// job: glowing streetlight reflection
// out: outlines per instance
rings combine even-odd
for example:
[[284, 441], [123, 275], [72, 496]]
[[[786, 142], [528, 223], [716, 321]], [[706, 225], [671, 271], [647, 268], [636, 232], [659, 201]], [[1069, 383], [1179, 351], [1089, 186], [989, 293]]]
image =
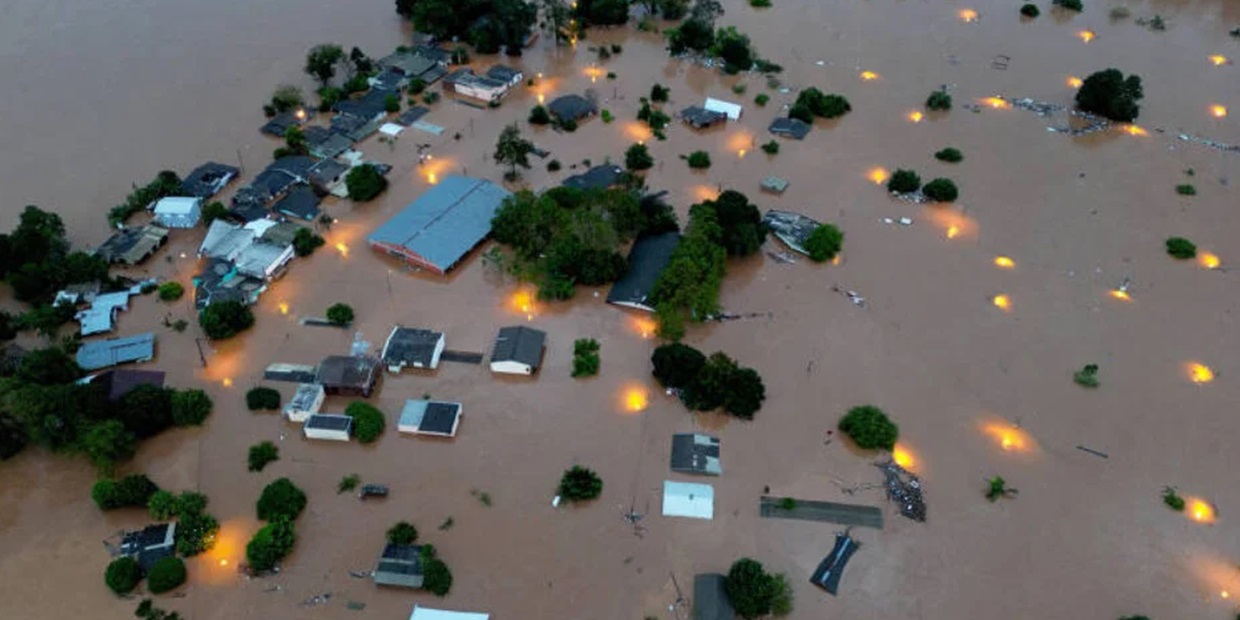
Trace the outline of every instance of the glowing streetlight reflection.
[[969, 9], [961, 9], [958, 14], [961, 20], [968, 23], [976, 22], [978, 18], [978, 14], [975, 10]]
[[1091, 30], [1083, 30], [1077, 33], [1077, 35], [1084, 43], [1088, 43], [1092, 41], [1096, 36], [1095, 32]]
[[1012, 269], [1016, 266], [1014, 260], [1009, 257], [1005, 256], [996, 256], [993, 262], [994, 266], [1004, 269]]
[[867, 178], [876, 185], [880, 185], [886, 182], [889, 177], [889, 171], [881, 167], [876, 167], [867, 172]]
[[1130, 124], [1123, 126], [1123, 131], [1133, 136], [1144, 137], [1149, 135], [1148, 131], [1143, 128], [1139, 126]]
[[947, 229], [946, 234], [946, 239], [954, 239], [960, 234], [960, 230], [958, 226], [952, 225]]
[[222, 385], [225, 387], [230, 387], [234, 384], [231, 378], [224, 378], [222, 381]]
[[892, 454], [893, 462], [902, 468], [911, 472], [916, 470], [917, 465], [917, 461], [912, 453], [907, 446], [901, 443], [897, 443], [894, 447]]
[[1207, 252], [1198, 253], [1197, 259], [1197, 263], [1204, 268], [1213, 270], [1218, 268], [1220, 265], [1220, 258], [1215, 254]]
[[993, 297], [992, 302], [994, 306], [1006, 312], [1010, 311], [1012, 304], [1010, 297], [1005, 294], [1000, 294]]
[[873, 81], [878, 79], [879, 75], [876, 73], [871, 71], [862, 71], [859, 75], [860, 79], [864, 81]]
[[1216, 512], [1213, 506], [1201, 499], [1196, 498], [1192, 498], [1188, 503], [1187, 515], [1194, 521], [1201, 523], [1213, 523], [1216, 519]]
[[1132, 299], [1130, 295], [1126, 290], [1120, 289], [1109, 290], [1108, 294], [1112, 297], [1118, 300], [1125, 301], [1131, 301]]
[[1213, 116], [1217, 118], [1223, 118], [1227, 116], [1228, 112], [1227, 108], [1225, 106], [1216, 104], [1211, 106], [1210, 111]]
[[1079, 88], [1083, 85], [1083, 81], [1081, 78], [1074, 76], [1069, 76], [1066, 81], [1068, 86], [1072, 88]]
[[909, 121], [913, 123], [920, 123], [923, 118], [923, 113], [919, 111], [912, 111], [906, 116]]
[[341, 256], [347, 258], [349, 253], [349, 249], [348, 246], [341, 242], [337, 242], [334, 246]]
[[1033, 449], [1033, 438], [1021, 428], [1006, 422], [995, 421], [986, 423], [982, 427], [983, 432], [993, 439], [1003, 451], [1016, 452], [1027, 452]]
[[537, 100], [539, 104], [541, 104], [545, 102], [545, 95], [541, 93], [540, 92], [537, 96]]
[[1187, 371], [1189, 379], [1195, 384], [1199, 385], [1209, 383], [1213, 381], [1215, 376], [1214, 372], [1210, 367], [1198, 362], [1191, 362], [1187, 364]]
[[995, 109], [1009, 109], [1012, 107], [1010, 103], [1004, 99], [999, 97], [990, 97], [982, 100], [983, 104]]
[[623, 396], [625, 410], [632, 412], [640, 412], [645, 410], [648, 405], [648, 395], [645, 387], [636, 386], [632, 386], [625, 389]]
[[1228, 63], [1228, 58], [1222, 55], [1213, 55], [1209, 57], [1210, 62], [1215, 66], [1221, 66]]
[[280, 314], [287, 315], [289, 311], [289, 305], [285, 302], [281, 302], [278, 306]]

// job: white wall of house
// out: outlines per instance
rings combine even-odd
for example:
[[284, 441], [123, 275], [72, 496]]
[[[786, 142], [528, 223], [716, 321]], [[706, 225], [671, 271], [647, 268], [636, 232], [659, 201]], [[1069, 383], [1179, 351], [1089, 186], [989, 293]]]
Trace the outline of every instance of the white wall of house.
[[493, 373], [528, 375], [533, 375], [533, 367], [529, 365], [513, 360], [502, 360], [500, 361], [491, 361], [490, 367]]
[[438, 365], [446, 344], [446, 339], [442, 334], [437, 343], [432, 356], [429, 368], [432, 369], [436, 369]]
[[314, 394], [314, 399], [308, 402], [296, 403], [292, 400], [283, 408], [283, 414], [286, 419], [292, 422], [300, 423], [304, 423], [310, 416], [319, 412], [325, 400], [325, 393], [322, 386], [317, 385], [305, 384], [298, 387], [299, 394], [304, 391], [309, 392]]
[[158, 201], [154, 208], [154, 218], [157, 223], [169, 228], [192, 228], [198, 224], [201, 214], [202, 199], [195, 197], [167, 197]]
[[320, 416], [330, 416], [335, 417], [340, 414], [313, 414], [307, 418], [306, 422], [303, 426], [303, 434], [308, 439], [313, 439], [339, 441], [347, 442], [350, 441], [350, 434], [348, 429], [340, 430], [320, 428], [313, 425], [313, 418]]
[[505, 86], [490, 86], [475, 84], [458, 83], [454, 85], [454, 89], [457, 94], [486, 101], [500, 100], [509, 89]]

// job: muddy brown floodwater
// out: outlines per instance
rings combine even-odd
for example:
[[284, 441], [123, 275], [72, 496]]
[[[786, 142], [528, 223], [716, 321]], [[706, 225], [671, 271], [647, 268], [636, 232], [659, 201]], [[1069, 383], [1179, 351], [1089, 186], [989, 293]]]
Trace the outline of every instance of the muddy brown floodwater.
[[[1227, 30], [1240, 24], [1240, 5], [1229, 0], [1090, 2], [1085, 13], [1020, 20], [1012, 1], [780, 1], [765, 11], [729, 0], [721, 23], [749, 32], [760, 54], [782, 65], [788, 93], [768, 89], [760, 76], [729, 77], [666, 58], [659, 36], [626, 29], [594, 31], [575, 48], [555, 49], [545, 37], [517, 64], [547, 78], [492, 111], [439, 102], [427, 120], [448, 128], [440, 138], [409, 132], [391, 147], [370, 140], [361, 149], [394, 167], [391, 190], [371, 205], [327, 204], [339, 221], [319, 254], [295, 263], [262, 299], [253, 331], [208, 349], [201, 369], [194, 337], [158, 326], [164, 317], [193, 319], [189, 298], [168, 307], [145, 297], [119, 319], [119, 333], [159, 332], [158, 367], [179, 387], [206, 386], [217, 406], [206, 428], [174, 431], [144, 444], [132, 466], [168, 489], [201, 489], [224, 526], [217, 549], [194, 562], [185, 596], [159, 602], [192, 618], [405, 618], [414, 603], [491, 612], [496, 619], [683, 618], [672, 577], [690, 597], [692, 577], [749, 555], [790, 576], [798, 618], [1116, 617], [1137, 612], [1160, 618], [1226, 618], [1240, 589], [1233, 520], [1240, 510], [1233, 483], [1240, 348], [1236, 328], [1237, 194], [1227, 181], [1240, 173], [1240, 156], [1177, 140], [1179, 132], [1240, 144], [1236, 117], [1213, 118], [1210, 105], [1240, 110], [1240, 68], [1208, 57], [1240, 58]], [[643, 133], [633, 114], [653, 81], [670, 85], [673, 111], [711, 95], [747, 103], [742, 120], [699, 135], [676, 123], [665, 142], [648, 142], [659, 164], [646, 178], [681, 210], [722, 186], [747, 192], [761, 207], [790, 209], [839, 224], [848, 236], [842, 265], [782, 264], [761, 254], [730, 264], [722, 301], [727, 310], [762, 317], [693, 328], [687, 341], [708, 351], [723, 350], [764, 375], [769, 399], [752, 424], [690, 414], [653, 384], [639, 318], [603, 304], [604, 291], [582, 290], [572, 303], [535, 308], [528, 322], [550, 333], [546, 367], [534, 381], [502, 380], [475, 366], [446, 363], [434, 374], [387, 375], [374, 402], [388, 414], [388, 432], [376, 446], [312, 444], [276, 416], [249, 414], [242, 396], [271, 361], [308, 363], [348, 349], [353, 333], [297, 325], [338, 300], [355, 306], [358, 331], [377, 347], [395, 322], [444, 330], [452, 349], [486, 351], [498, 326], [528, 319], [508, 302], [515, 289], [473, 257], [446, 281], [413, 275], [365, 250], [365, 235], [427, 188], [429, 173], [501, 177], [489, 156], [498, 130], [512, 120], [566, 168], [550, 175], [540, 160], [524, 179], [534, 189], [558, 182], [584, 159], [616, 161]], [[203, 160], [242, 161], [250, 177], [276, 144], [258, 134], [260, 104], [280, 81], [312, 86], [300, 71], [304, 51], [329, 40], [381, 56], [410, 35], [387, 1], [9, 1], [0, 20], [0, 145], [0, 227], [11, 228], [22, 205], [34, 203], [61, 213], [75, 242], [94, 246], [106, 236], [105, 210], [162, 167], [184, 172]], [[145, 522], [138, 511], [101, 514], [87, 497], [94, 475], [86, 463], [31, 450], [0, 467], [0, 611], [4, 618], [130, 618], [135, 602], [118, 600], [103, 586], [104, 537]], [[1050, 121], [1025, 110], [962, 106], [994, 95], [1070, 103], [1070, 80], [1110, 66], [1144, 76], [1143, 137], [1114, 129], [1077, 140], [1045, 130]], [[841, 487], [880, 481], [871, 456], [822, 440], [842, 412], [867, 402], [890, 412], [927, 491], [929, 522], [904, 521], [874, 490], [846, 496]], [[883, 505], [886, 528], [853, 530], [862, 545], [834, 598], [806, 583], [837, 526], [757, 518], [757, 500], [766, 485], [776, 495]], [[725, 475], [716, 480], [715, 520], [706, 522], [659, 517], [671, 434], [697, 428], [721, 436]], [[263, 484], [288, 475], [310, 495], [295, 551], [277, 577], [247, 581], [234, 572], [256, 523], [252, 506]], [[456, 580], [447, 598], [377, 588], [347, 573], [371, 568], [387, 527], [412, 520], [452, 567]], [[847, 95], [854, 111], [769, 157], [757, 150], [770, 120], [808, 85]], [[415, 440], [394, 432], [402, 401], [425, 394], [462, 401], [467, 415], [454, 442]], [[565, 136], [524, 124], [534, 100], [593, 87], [616, 122], [593, 121]], [[868, 177], [878, 167], [955, 178], [963, 192], [956, 207], [919, 207], [894, 201]], [[601, 498], [582, 508], [549, 506], [559, 472], [575, 462], [597, 469], [607, 484]], [[139, 272], [189, 282], [200, 232], [174, 232], [172, 246]], [[1217, 506], [1217, 522], [1201, 525], [1165, 509], [1158, 496], [1165, 484]], [[569, 378], [571, 342], [580, 336], [602, 342], [602, 373], [588, 381]], [[1161, 242], [1175, 234], [1222, 258], [1212, 271], [1165, 256]], [[334, 488], [347, 473], [393, 487], [390, 499], [364, 504]], [[907, 117], [940, 85], [949, 84], [957, 108], [912, 122]], [[282, 458], [259, 475], [244, 471], [247, 446], [276, 440]], [[981, 498], [985, 479], [996, 474], [1021, 492], [994, 505]], [[1072, 384], [1071, 371], [1098, 363], [1103, 387], [1089, 392]], [[614, 42], [625, 47], [593, 73], [588, 46]], [[792, 183], [783, 196], [760, 195], [757, 183], [771, 173]], [[677, 155], [710, 150], [712, 168], [690, 173]], [[937, 163], [930, 154], [949, 145], [965, 152], [960, 165]], [[1159, 13], [1170, 25], [1164, 33], [1142, 29], [1132, 19]], [[1172, 190], [1191, 167], [1199, 195], [1184, 199]], [[1214, 368], [1212, 384], [1190, 382], [1190, 361]], [[415, 165], [417, 142], [432, 143], [435, 160], [424, 170]], [[630, 508], [646, 515], [641, 539], [621, 517]], [[830, 289], [856, 289], [870, 304], [862, 310]], [[648, 408], [628, 411], [627, 391], [646, 390]], [[1107, 10], [1123, 4], [1134, 17], [1112, 22]], [[302, 608], [300, 601], [329, 591], [327, 604]], [[1108, 296], [1128, 277], [1130, 300]], [[883, 217], [912, 217], [909, 227], [883, 223]], [[762, 91], [772, 98], [764, 109], [750, 103]], [[470, 491], [490, 493], [487, 508]]]

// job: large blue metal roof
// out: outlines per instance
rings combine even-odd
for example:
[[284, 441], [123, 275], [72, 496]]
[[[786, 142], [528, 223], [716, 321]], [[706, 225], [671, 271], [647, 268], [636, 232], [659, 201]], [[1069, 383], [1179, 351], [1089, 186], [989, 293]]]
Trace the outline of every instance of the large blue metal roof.
[[490, 233], [492, 219], [504, 200], [512, 194], [498, 185], [482, 179], [453, 175], [445, 178], [392, 218], [368, 237], [369, 242], [403, 246], [446, 272]]

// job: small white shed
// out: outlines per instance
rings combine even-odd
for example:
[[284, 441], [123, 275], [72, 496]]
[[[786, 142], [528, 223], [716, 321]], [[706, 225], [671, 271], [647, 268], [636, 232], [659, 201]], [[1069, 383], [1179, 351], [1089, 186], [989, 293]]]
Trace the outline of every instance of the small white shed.
[[735, 121], [739, 119], [743, 110], [742, 106], [739, 104], [707, 97], [703, 106], [706, 110], [723, 114], [727, 116], [729, 120]]
[[166, 197], [159, 200], [154, 207], [154, 218], [156, 222], [168, 228], [192, 228], [198, 224], [201, 214], [202, 199], [195, 197]]
[[319, 412], [325, 399], [325, 392], [323, 386], [318, 384], [299, 384], [293, 397], [285, 406], [283, 410], [283, 416], [291, 422], [304, 423], [310, 416]]
[[714, 497], [713, 486], [706, 484], [684, 483], [665, 480], [662, 512], [663, 516], [671, 516], [704, 519], [708, 520], [713, 519], [713, 503]]
[[303, 434], [308, 439], [317, 439], [349, 442], [350, 436], [352, 417], [341, 414], [320, 414], [316, 413], [309, 416], [303, 424]]

